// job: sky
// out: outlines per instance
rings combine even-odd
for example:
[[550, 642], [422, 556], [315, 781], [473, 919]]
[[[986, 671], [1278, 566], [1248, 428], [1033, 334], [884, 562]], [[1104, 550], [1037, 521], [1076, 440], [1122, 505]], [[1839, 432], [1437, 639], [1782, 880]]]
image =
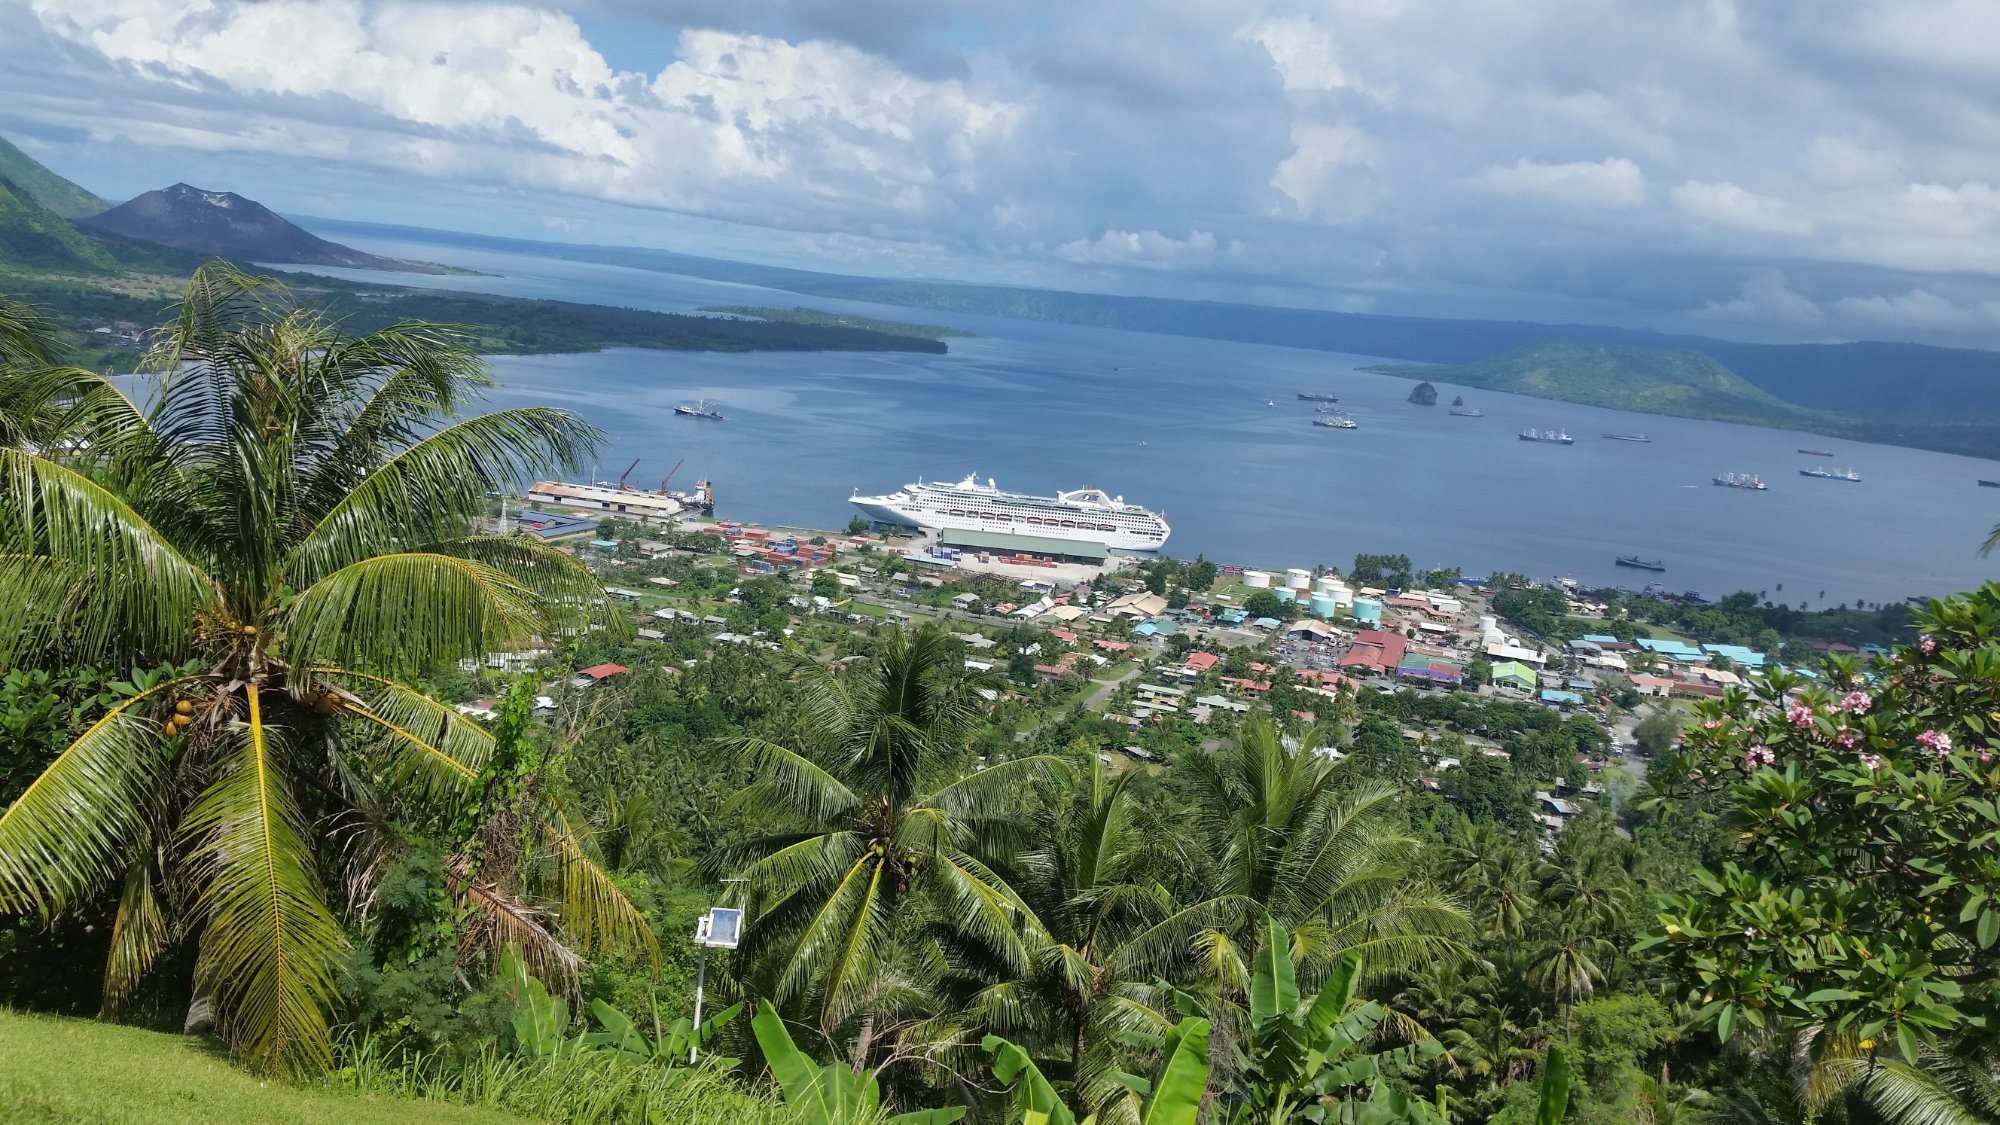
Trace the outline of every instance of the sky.
[[2000, 5], [1988, 0], [1449, 0], [577, 0], [564, 4], [379, 0], [0, 0], [0, 131], [58, 171], [113, 199], [180, 181], [247, 194], [284, 213], [603, 244], [636, 244], [826, 270], [1275, 303], [1351, 311], [1613, 324], [1765, 340], [1897, 339], [2000, 348]]

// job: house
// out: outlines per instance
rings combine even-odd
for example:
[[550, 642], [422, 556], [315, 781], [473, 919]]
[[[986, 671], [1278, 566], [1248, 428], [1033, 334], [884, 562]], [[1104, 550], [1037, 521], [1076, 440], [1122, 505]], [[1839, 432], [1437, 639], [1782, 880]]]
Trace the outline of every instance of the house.
[[1044, 664], [1035, 664], [1033, 670], [1037, 676], [1046, 681], [1050, 681], [1061, 678], [1067, 674], [1067, 670], [1059, 666]]
[[1235, 690], [1255, 694], [1261, 694], [1268, 691], [1272, 685], [1270, 680], [1254, 680], [1238, 677], [1226, 677], [1219, 677], [1219, 682]]
[[1168, 609], [1166, 597], [1143, 591], [1139, 591], [1116, 598], [1103, 608], [1114, 616], [1123, 616], [1140, 619], [1156, 618]]
[[1212, 710], [1219, 709], [1241, 714], [1249, 712], [1251, 708], [1248, 704], [1219, 695], [1207, 695], [1196, 699], [1195, 703], [1200, 706], [1206, 707]]
[[572, 685], [580, 690], [585, 689], [610, 678], [628, 672], [629, 668], [613, 663], [604, 663], [579, 670], [571, 680]]
[[977, 594], [967, 592], [954, 596], [951, 600], [952, 606], [960, 610], [964, 610], [977, 603], [980, 599]]
[[1631, 674], [1628, 678], [1632, 687], [1641, 694], [1658, 698], [1669, 698], [1675, 686], [1675, 681], [1662, 677], [1644, 674]]
[[467, 717], [487, 721], [495, 719], [497, 714], [493, 700], [482, 698], [454, 705], [454, 710]]
[[1534, 670], [1526, 665], [1515, 661], [1503, 661], [1491, 665], [1491, 679], [1494, 684], [1509, 687], [1524, 693], [1537, 691], [1538, 683]]
[[1552, 815], [1565, 818], [1572, 817], [1581, 813], [1580, 807], [1570, 801], [1557, 797], [1546, 791], [1535, 791], [1532, 795]]
[[1406, 639], [1399, 634], [1382, 630], [1367, 629], [1357, 632], [1352, 646], [1339, 662], [1340, 668], [1363, 674], [1382, 675], [1392, 674], [1401, 664], [1406, 654]]
[[1582, 695], [1567, 691], [1554, 689], [1544, 689], [1539, 694], [1539, 700], [1543, 703], [1565, 708], [1584, 705], [1586, 701]]
[[1093, 645], [1101, 651], [1116, 653], [1123, 653], [1128, 651], [1132, 648], [1131, 643], [1099, 639], [1093, 641]]
[[637, 639], [652, 641], [663, 641], [667, 638], [665, 632], [655, 629], [642, 627], [636, 630]]
[[1185, 660], [1184, 667], [1188, 673], [1197, 675], [1212, 669], [1220, 663], [1220, 657], [1213, 653], [1197, 651], [1189, 654]]
[[1051, 629], [1048, 634], [1054, 639], [1065, 644], [1073, 644], [1079, 638], [1075, 632], [1063, 629]]
[[1532, 665], [1538, 668], [1547, 663], [1547, 658], [1539, 651], [1522, 647], [1502, 643], [1498, 644], [1487, 644], [1484, 648], [1485, 655], [1492, 661], [1510, 661]]

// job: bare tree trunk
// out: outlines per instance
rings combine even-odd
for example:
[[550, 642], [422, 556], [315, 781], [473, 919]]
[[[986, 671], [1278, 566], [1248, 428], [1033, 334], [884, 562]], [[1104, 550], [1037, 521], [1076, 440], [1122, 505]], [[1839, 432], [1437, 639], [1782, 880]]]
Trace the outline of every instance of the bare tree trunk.
[[875, 1015], [871, 1012], [864, 1015], [851, 1056], [851, 1069], [858, 1074], [865, 1072], [870, 1047], [874, 1031]]
[[215, 1009], [213, 993], [207, 987], [198, 985], [191, 1000], [184, 1020], [183, 1033], [189, 1035], [211, 1035], [216, 1029]]

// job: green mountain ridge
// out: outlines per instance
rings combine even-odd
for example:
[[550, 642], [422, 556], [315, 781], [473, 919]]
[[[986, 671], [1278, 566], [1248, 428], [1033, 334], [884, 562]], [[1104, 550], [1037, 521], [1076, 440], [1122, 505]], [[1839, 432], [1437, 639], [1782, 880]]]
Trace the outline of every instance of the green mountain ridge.
[[1847, 429], [1851, 419], [1795, 405], [1759, 388], [1703, 352], [1683, 348], [1657, 349], [1634, 346], [1552, 341], [1519, 347], [1484, 359], [1457, 365], [1379, 365], [1362, 369], [1372, 372], [1636, 412], [1794, 428]]
[[89, 274], [108, 274], [118, 272], [121, 265], [112, 253], [41, 202], [9, 177], [0, 176], [0, 269], [34, 269]]
[[96, 214], [110, 208], [111, 203], [47, 168], [4, 138], [0, 136], [0, 177], [9, 180], [35, 200], [65, 219], [74, 219]]

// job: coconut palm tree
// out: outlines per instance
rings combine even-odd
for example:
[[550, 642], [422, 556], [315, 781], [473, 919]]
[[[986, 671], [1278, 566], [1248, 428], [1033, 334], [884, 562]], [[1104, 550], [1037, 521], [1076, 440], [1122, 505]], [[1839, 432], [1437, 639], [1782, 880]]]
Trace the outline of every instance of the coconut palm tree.
[[58, 365], [57, 358], [62, 351], [60, 333], [55, 323], [37, 308], [0, 296], [0, 445], [36, 449], [55, 443], [76, 391], [92, 381], [88, 373]]
[[[732, 805], [773, 830], [710, 854], [710, 871], [743, 874], [754, 916], [745, 931], [746, 978], [783, 1008], [809, 1012], [823, 1034], [834, 1040], [852, 1036], [851, 1062], [858, 1071], [869, 1065], [878, 1016], [902, 981], [918, 976], [895, 967], [932, 921], [963, 931], [994, 955], [1007, 976], [1026, 975], [1031, 941], [1042, 941], [1031, 909], [977, 854], [1009, 825], [996, 819], [1015, 789], [1060, 765], [1049, 757], [1026, 757], [969, 773], [965, 738], [978, 717], [976, 683], [967, 678], [947, 634], [929, 629], [910, 635], [897, 630], [872, 659], [839, 673], [807, 662], [795, 679], [808, 743], [792, 749], [755, 735], [732, 738], [727, 744], [753, 761], [762, 780], [732, 798]], [[900, 1010], [915, 1006], [902, 994], [892, 999]]]
[[[172, 942], [193, 942], [197, 994], [212, 998], [221, 1031], [255, 1068], [304, 1071], [327, 1065], [334, 964], [350, 944], [328, 895], [335, 878], [366, 881], [367, 864], [343, 864], [354, 823], [450, 821], [468, 807], [494, 744], [489, 733], [406, 684], [407, 677], [492, 650], [572, 635], [602, 606], [602, 587], [572, 560], [534, 541], [475, 532], [488, 495], [528, 474], [587, 462], [597, 433], [573, 415], [541, 408], [459, 417], [489, 378], [462, 335], [433, 325], [403, 324], [361, 337], [288, 300], [282, 289], [216, 262], [196, 271], [150, 357], [160, 375], [143, 406], [102, 382], [89, 388], [88, 453], [59, 462], [19, 447], [0, 447], [0, 640], [0, 667], [68, 661], [177, 670], [103, 713], [0, 816], [0, 910], [54, 915], [117, 895], [105, 999], [113, 1009]], [[571, 926], [593, 935], [628, 934], [636, 917], [561, 825], [547, 825]]]
[[1080, 1118], [1094, 1114], [1105, 1123], [1125, 1120], [1138, 1102], [1118, 1079], [1119, 1047], [1132, 1035], [1162, 1036], [1173, 1021], [1156, 1007], [1155, 989], [1135, 958], [1128, 940], [1165, 916], [1173, 905], [1162, 888], [1144, 883], [1141, 873], [1153, 847], [1136, 826], [1130, 789], [1133, 773], [1110, 779], [1096, 761], [1075, 789], [1038, 803], [1026, 815], [1027, 850], [1005, 866], [1009, 879], [1035, 913], [1043, 939], [1029, 947], [1029, 972], [1025, 977], [992, 979], [967, 999], [963, 1007], [989, 1030], [1009, 1036], [1046, 1064], [1046, 1073], [1070, 1078], [1068, 1103]]
[[1451, 885], [1468, 907], [1479, 930], [1486, 936], [1505, 938], [1520, 937], [1537, 907], [1535, 875], [1524, 852], [1497, 827], [1489, 823], [1474, 826], [1462, 844], [1444, 850], [1454, 876]]
[[1256, 941], [1256, 920], [1268, 913], [1291, 931], [1301, 969], [1313, 980], [1349, 950], [1363, 950], [1371, 966], [1387, 973], [1437, 959], [1466, 956], [1467, 916], [1458, 904], [1425, 881], [1417, 867], [1417, 842], [1403, 831], [1399, 792], [1394, 786], [1351, 778], [1342, 763], [1323, 753], [1322, 729], [1307, 731], [1292, 751], [1267, 717], [1249, 719], [1234, 745], [1187, 763], [1198, 794], [1192, 805], [1196, 831], [1217, 861], [1218, 877], [1206, 897], [1180, 909], [1134, 939], [1134, 956], [1172, 978], [1205, 980], [1227, 993], [1241, 994], [1249, 984], [1248, 942]]

